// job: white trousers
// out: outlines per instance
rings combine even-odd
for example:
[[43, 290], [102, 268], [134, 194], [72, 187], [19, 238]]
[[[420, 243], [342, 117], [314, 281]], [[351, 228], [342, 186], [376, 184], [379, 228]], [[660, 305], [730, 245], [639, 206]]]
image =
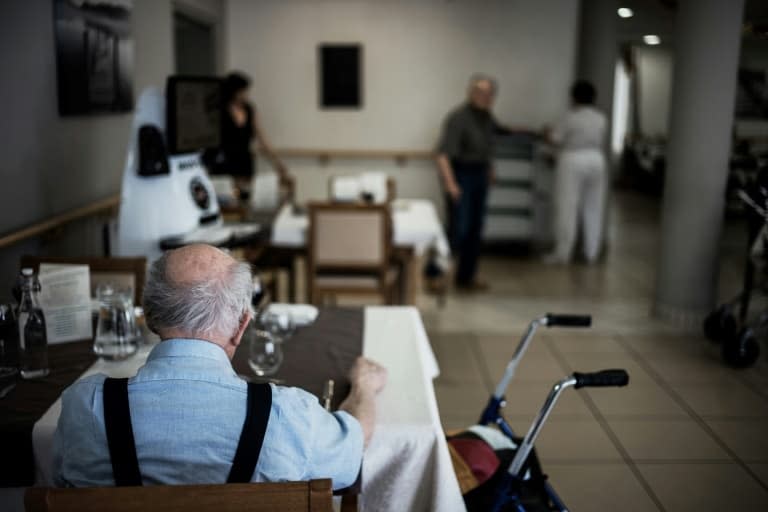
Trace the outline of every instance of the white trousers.
[[565, 262], [572, 260], [574, 246], [580, 228], [582, 233], [582, 243], [584, 255], [587, 261], [594, 262], [598, 257], [602, 242], [607, 180], [605, 159], [601, 151], [592, 149], [563, 151], [559, 157], [556, 170], [554, 199], [555, 203], [555, 233], [556, 243], [554, 253], [558, 260]]

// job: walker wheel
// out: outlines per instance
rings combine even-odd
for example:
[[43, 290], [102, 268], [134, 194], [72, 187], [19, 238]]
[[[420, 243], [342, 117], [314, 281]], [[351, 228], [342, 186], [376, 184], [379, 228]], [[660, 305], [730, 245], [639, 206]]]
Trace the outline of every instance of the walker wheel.
[[735, 368], [745, 368], [753, 365], [759, 356], [760, 352], [760, 348], [759, 343], [751, 328], [747, 327], [741, 330], [738, 335], [729, 338], [723, 342], [722, 349], [722, 356], [726, 363]]
[[717, 309], [711, 312], [705, 319], [703, 326], [705, 336], [712, 342], [719, 343], [736, 337], [737, 333], [737, 320], [728, 305], [720, 305]]

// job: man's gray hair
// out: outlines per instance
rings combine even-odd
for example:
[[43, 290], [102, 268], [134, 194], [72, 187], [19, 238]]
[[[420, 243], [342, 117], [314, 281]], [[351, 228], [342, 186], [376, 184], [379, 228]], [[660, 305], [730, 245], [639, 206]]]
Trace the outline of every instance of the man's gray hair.
[[498, 91], [498, 85], [497, 80], [493, 77], [487, 74], [483, 73], [474, 73], [470, 78], [468, 86], [470, 90], [475, 87], [477, 83], [482, 81], [486, 81], [490, 83], [494, 94]]
[[147, 282], [143, 294], [143, 304], [147, 325], [153, 331], [175, 329], [196, 337], [213, 336], [230, 336], [235, 333], [244, 314], [253, 311], [251, 305], [253, 286], [250, 266], [245, 263], [233, 263], [221, 275], [203, 282], [189, 282], [177, 283], [170, 279], [167, 272], [168, 257], [166, 253], [150, 266]]

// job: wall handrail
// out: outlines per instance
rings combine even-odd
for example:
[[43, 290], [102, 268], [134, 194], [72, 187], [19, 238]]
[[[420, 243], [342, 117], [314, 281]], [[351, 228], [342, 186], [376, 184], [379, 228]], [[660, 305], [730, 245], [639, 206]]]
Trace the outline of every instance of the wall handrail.
[[33, 238], [72, 222], [96, 215], [102, 212], [112, 210], [120, 205], [121, 194], [117, 194], [94, 202], [88, 205], [73, 209], [63, 213], [55, 215], [45, 220], [8, 233], [4, 235], [0, 236], [0, 249], [13, 245], [26, 239]]
[[286, 158], [310, 158], [317, 159], [321, 164], [325, 165], [332, 159], [392, 159], [400, 165], [404, 165], [409, 160], [426, 160], [433, 159], [435, 155], [434, 151], [430, 150], [416, 150], [412, 149], [404, 150], [352, 149], [341, 149], [282, 148], [274, 150], [278, 156]]

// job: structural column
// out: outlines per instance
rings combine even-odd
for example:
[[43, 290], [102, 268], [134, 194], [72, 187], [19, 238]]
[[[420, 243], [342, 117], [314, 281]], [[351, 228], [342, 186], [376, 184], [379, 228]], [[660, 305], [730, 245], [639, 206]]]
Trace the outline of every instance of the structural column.
[[587, 80], [593, 83], [597, 90], [596, 106], [605, 113], [609, 121], [612, 119], [613, 93], [615, 74], [615, 68], [618, 55], [617, 28], [617, 0], [583, 0], [581, 6], [579, 40], [579, 48], [577, 66], [577, 78]]
[[720, 242], [734, 109], [744, 0], [679, 0], [676, 18], [675, 49], [668, 154], [662, 213], [662, 224], [654, 310], [656, 315], [683, 325], [697, 326], [716, 301]]

